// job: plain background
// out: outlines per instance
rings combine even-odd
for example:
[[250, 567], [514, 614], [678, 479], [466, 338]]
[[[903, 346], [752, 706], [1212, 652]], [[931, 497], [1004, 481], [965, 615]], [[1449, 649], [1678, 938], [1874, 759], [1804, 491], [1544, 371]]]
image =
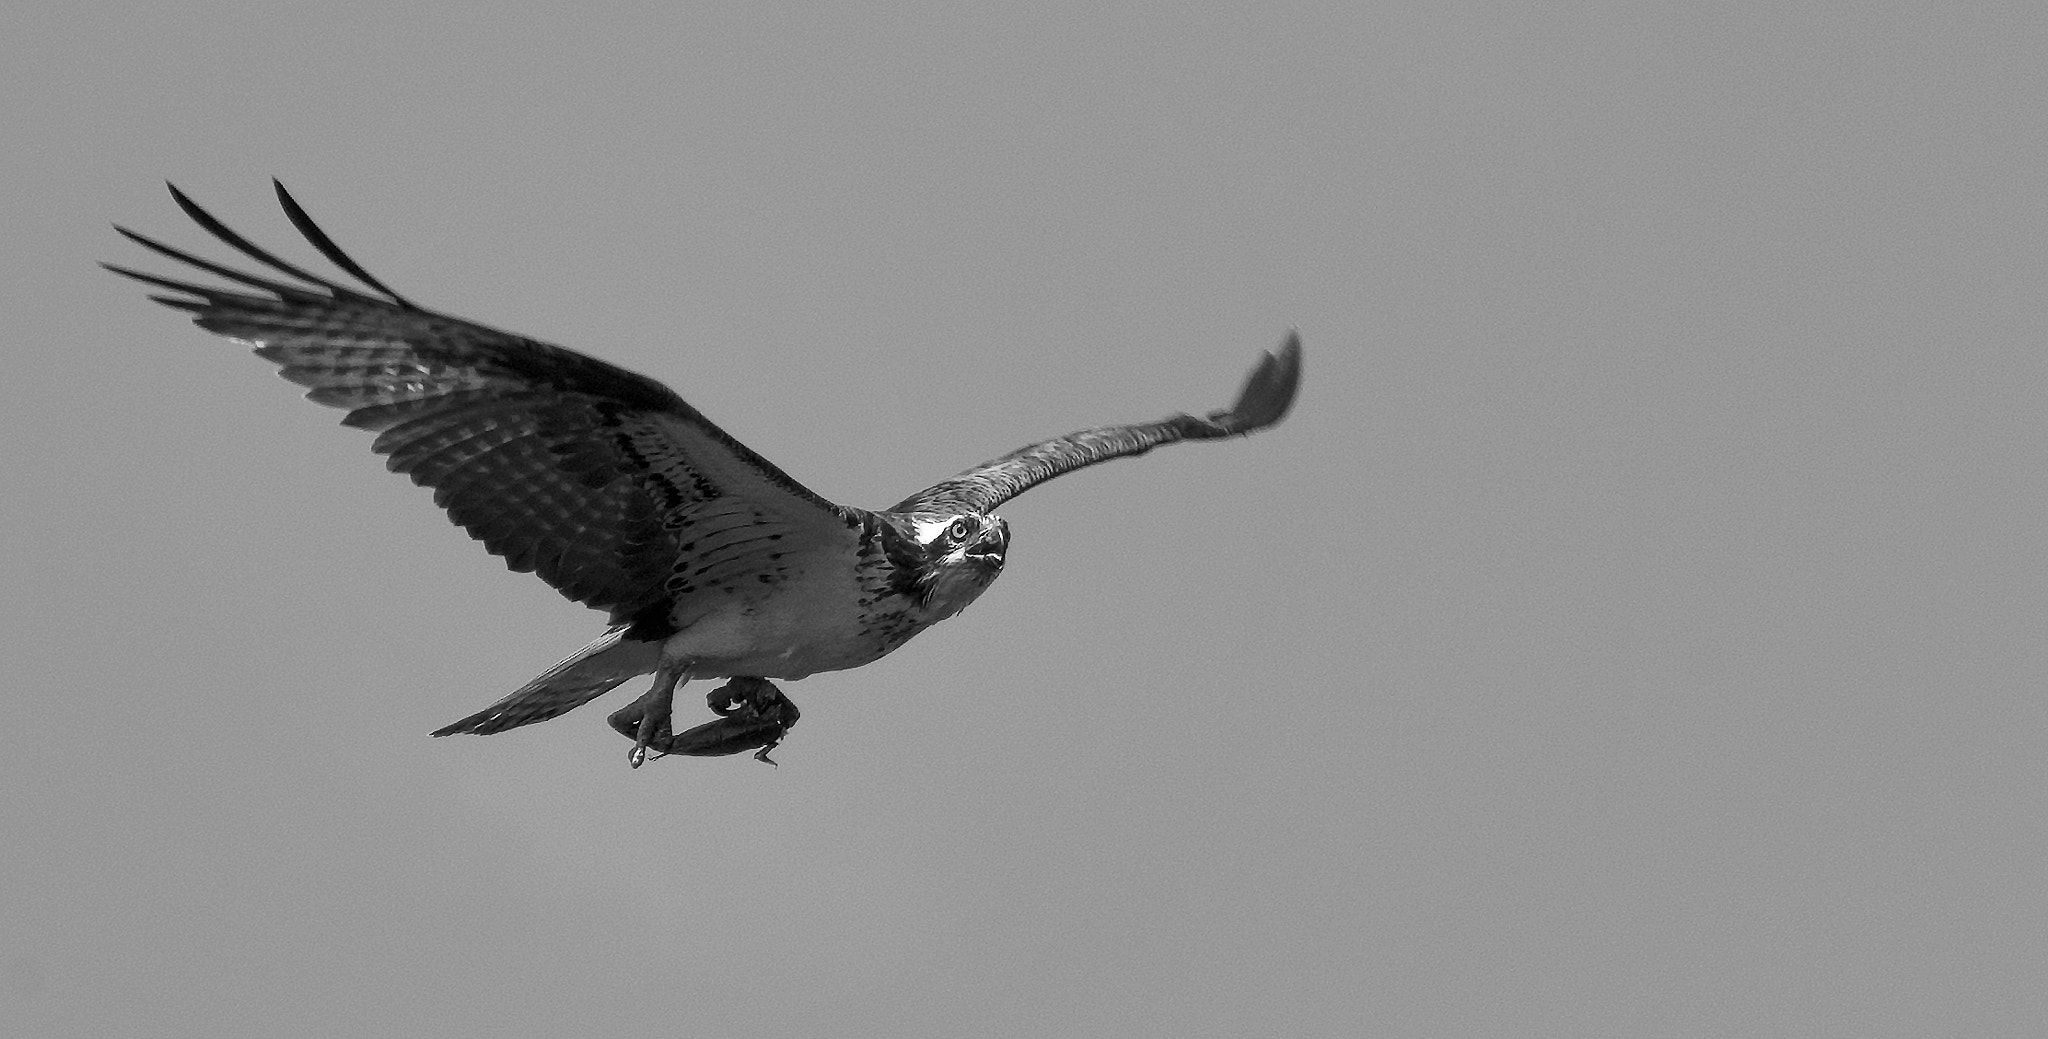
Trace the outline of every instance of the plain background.
[[[2034, 4], [1176, 4], [479, 4], [14, 4], [0, 20], [6, 326], [0, 855], [0, 1032], [12, 1036], [2037, 1035], [2048, 1029], [2047, 557], [2048, 9]], [[1084, 426], [1223, 406], [1258, 351], [1301, 329], [1307, 382], [1291, 420], [1247, 441], [1181, 447], [1064, 478], [1010, 504], [1010, 570], [979, 604], [874, 666], [790, 685], [805, 717], [772, 769], [742, 758], [665, 760], [634, 773], [597, 706], [501, 737], [427, 739], [594, 636], [602, 620], [491, 559], [266, 366], [91, 266], [101, 259], [170, 270], [111, 233], [113, 221], [225, 258], [163, 195], [168, 177], [254, 239], [311, 261], [269, 196], [274, 174], [374, 273], [425, 304], [586, 350], [659, 378], [828, 498], [876, 507], [1016, 445]]]

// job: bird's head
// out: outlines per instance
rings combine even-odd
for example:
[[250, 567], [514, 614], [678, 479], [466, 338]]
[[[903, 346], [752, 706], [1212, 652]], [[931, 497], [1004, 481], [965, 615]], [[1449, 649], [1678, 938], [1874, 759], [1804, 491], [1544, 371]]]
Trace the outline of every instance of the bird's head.
[[916, 538], [924, 551], [918, 581], [926, 605], [941, 617], [950, 617], [966, 607], [993, 582], [1002, 570], [1009, 541], [1008, 524], [997, 516], [977, 513], [945, 514], [917, 514], [915, 521]]

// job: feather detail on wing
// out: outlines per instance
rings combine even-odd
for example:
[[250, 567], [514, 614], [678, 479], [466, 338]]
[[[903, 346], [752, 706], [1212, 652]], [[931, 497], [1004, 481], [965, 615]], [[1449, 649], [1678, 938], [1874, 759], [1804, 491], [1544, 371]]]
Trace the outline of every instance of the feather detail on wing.
[[119, 232], [146, 248], [257, 292], [224, 290], [106, 265], [115, 272], [177, 294], [150, 298], [190, 313], [203, 329], [250, 343], [316, 402], [348, 411], [343, 423], [378, 433], [373, 447], [397, 471], [434, 490], [436, 503], [514, 571], [533, 572], [572, 600], [610, 611], [615, 623], [635, 623], [635, 637], [661, 637], [675, 601], [743, 581], [779, 581], [785, 556], [855, 543], [857, 515], [818, 496], [721, 430], [661, 383], [579, 353], [420, 308], [383, 285], [334, 245], [279, 184], [276, 194], [292, 223], [323, 256], [372, 292], [309, 273], [248, 242], [172, 187], [179, 208], [215, 237], [278, 275], [252, 276], [118, 227]]
[[1149, 423], [1097, 427], [1031, 445], [962, 472], [901, 502], [891, 510], [947, 513], [986, 512], [1038, 484], [1068, 472], [1109, 460], [1141, 454], [1155, 447], [1184, 440], [1211, 439], [1246, 434], [1277, 424], [1290, 409], [1300, 381], [1301, 347], [1298, 333], [1292, 333], [1278, 350], [1265, 353], [1249, 375], [1235, 405], [1200, 418], [1184, 414]]

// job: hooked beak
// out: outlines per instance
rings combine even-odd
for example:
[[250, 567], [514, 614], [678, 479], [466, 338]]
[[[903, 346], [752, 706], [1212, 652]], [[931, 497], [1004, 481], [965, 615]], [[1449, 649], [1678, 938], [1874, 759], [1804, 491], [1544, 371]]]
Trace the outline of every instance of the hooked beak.
[[984, 564], [999, 568], [1003, 565], [1008, 541], [1007, 522], [1000, 521], [985, 530], [979, 538], [965, 549], [966, 556]]

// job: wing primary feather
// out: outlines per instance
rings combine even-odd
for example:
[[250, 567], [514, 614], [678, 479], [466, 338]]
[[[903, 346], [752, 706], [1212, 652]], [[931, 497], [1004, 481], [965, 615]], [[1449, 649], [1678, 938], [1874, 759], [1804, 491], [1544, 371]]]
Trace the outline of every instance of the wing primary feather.
[[100, 266], [116, 274], [154, 286], [180, 292], [200, 294], [202, 290], [197, 286], [138, 271], [119, 265], [102, 262]]
[[1248, 376], [1235, 404], [1229, 410], [1212, 412], [1206, 417], [1230, 435], [1243, 435], [1275, 424], [1286, 414], [1299, 388], [1301, 347], [1298, 330], [1290, 330], [1289, 336], [1278, 350], [1266, 352]]
[[[209, 261], [116, 225], [115, 230], [136, 243], [160, 254], [228, 280], [272, 293], [283, 299], [316, 300], [322, 297], [303, 288], [249, 274]], [[101, 264], [109, 269], [128, 277], [198, 295], [217, 294], [216, 290], [155, 277], [112, 264]]]
[[369, 273], [335, 244], [294, 199], [280, 181], [273, 177], [273, 184], [280, 204], [295, 227], [319, 252], [337, 267], [404, 307], [418, 309], [415, 305], [391, 289]]
[[333, 281], [310, 272], [278, 257], [251, 242], [232, 230], [190, 199], [174, 185], [167, 182], [167, 186], [176, 203], [186, 215], [220, 240], [254, 260], [285, 274], [322, 287], [339, 297], [364, 298], [364, 294]]

